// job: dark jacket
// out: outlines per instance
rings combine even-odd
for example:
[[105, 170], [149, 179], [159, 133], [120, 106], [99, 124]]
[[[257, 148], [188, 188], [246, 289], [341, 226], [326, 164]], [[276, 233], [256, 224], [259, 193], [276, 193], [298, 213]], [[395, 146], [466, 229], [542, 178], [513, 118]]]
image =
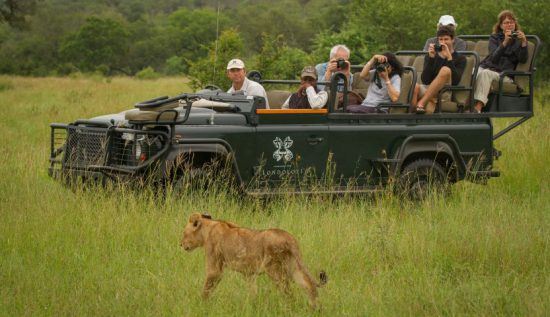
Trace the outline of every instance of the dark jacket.
[[496, 34], [492, 34], [489, 41], [489, 55], [481, 62], [480, 66], [486, 69], [490, 69], [497, 72], [507, 71], [515, 69], [518, 63], [523, 63], [527, 61], [528, 55], [527, 46], [523, 47], [522, 48], [520, 40], [514, 39], [505, 47], [501, 46], [504, 40], [504, 34], [500, 32]]
[[422, 81], [425, 85], [429, 85], [435, 78], [438, 74], [440, 69], [444, 66], [446, 66], [450, 68], [452, 76], [452, 85], [457, 85], [460, 81], [462, 75], [466, 65], [466, 60], [465, 56], [458, 54], [456, 51], [452, 53], [452, 61], [448, 61], [448, 60], [441, 57], [436, 53], [435, 57], [431, 58], [427, 53], [424, 61], [424, 66], [421, 77]]
[[[289, 109], [311, 109], [307, 95], [305, 89], [303, 91], [299, 91], [295, 93], [292, 94], [289, 101]], [[319, 91], [316, 86], [313, 86], [317, 94]]]

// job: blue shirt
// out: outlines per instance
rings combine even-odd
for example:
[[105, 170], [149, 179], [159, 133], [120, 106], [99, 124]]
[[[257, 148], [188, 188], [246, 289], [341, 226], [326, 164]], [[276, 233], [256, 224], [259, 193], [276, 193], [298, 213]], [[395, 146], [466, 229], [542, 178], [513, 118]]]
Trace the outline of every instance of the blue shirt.
[[[326, 63], [317, 64], [315, 67], [317, 73], [318, 79], [318, 81], [325, 81], [324, 75], [325, 75], [327, 68], [328, 62], [324, 62]], [[353, 76], [350, 76], [348, 85], [349, 83], [348, 91], [351, 91], [351, 89], [353, 81]], [[344, 81], [340, 79], [339, 83], [343, 85], [338, 87], [338, 92], [343, 92], [343, 86]], [[321, 84], [317, 85], [318, 90], [325, 90], [325, 85]]]

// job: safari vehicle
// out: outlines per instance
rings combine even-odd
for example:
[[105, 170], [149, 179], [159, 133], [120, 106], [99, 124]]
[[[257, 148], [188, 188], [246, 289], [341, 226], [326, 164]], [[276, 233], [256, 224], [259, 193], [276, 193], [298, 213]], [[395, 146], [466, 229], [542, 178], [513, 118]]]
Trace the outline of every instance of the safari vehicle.
[[[494, 141], [533, 116], [533, 87], [534, 61], [540, 42], [536, 36], [529, 36], [529, 59], [512, 73], [516, 78], [515, 85], [509, 86], [501, 81], [491, 96], [487, 113], [469, 113], [479, 61], [487, 54], [487, 36], [466, 36], [470, 51], [463, 53], [467, 55], [467, 68], [459, 85], [446, 87], [453, 92], [452, 102], [438, 102], [435, 114], [420, 115], [409, 112], [413, 88], [418, 79], [424, 52], [404, 51], [396, 53], [405, 65], [400, 98], [396, 103], [379, 105], [390, 109], [387, 114], [359, 114], [346, 112], [348, 87], [346, 76], [336, 72], [329, 82], [329, 100], [325, 109], [313, 110], [278, 110], [291, 92], [282, 90], [268, 90], [270, 109], [265, 109], [266, 99], [259, 97], [228, 94], [214, 87], [195, 93], [185, 93], [172, 97], [161, 97], [136, 104], [135, 109], [66, 124], [51, 123], [51, 138], [50, 175], [88, 179], [123, 178], [138, 178], [161, 182], [170, 181], [201, 170], [215, 161], [227, 163], [239, 189], [250, 195], [273, 195], [285, 192], [302, 193], [318, 192], [323, 193], [364, 192], [379, 190], [390, 184], [418, 196], [430, 185], [437, 187], [463, 180], [482, 182], [500, 175], [492, 163], [502, 154], [492, 146]], [[251, 75], [266, 86], [298, 84], [297, 80], [264, 80], [257, 71]], [[501, 117], [517, 117], [516, 122], [495, 133], [492, 120]], [[365, 93], [369, 83], [359, 79], [356, 71], [352, 89], [359, 93]], [[338, 107], [338, 83], [344, 81], [343, 105]], [[303, 182], [304, 178], [315, 182]]]

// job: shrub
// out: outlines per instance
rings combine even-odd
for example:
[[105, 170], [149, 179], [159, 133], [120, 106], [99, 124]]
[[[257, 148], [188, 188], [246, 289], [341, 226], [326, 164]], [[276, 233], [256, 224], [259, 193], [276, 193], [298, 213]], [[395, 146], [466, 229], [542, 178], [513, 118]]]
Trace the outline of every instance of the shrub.
[[152, 67], [147, 67], [136, 73], [135, 77], [139, 79], [145, 80], [152, 79], [156, 79], [160, 77], [160, 74], [155, 71]]

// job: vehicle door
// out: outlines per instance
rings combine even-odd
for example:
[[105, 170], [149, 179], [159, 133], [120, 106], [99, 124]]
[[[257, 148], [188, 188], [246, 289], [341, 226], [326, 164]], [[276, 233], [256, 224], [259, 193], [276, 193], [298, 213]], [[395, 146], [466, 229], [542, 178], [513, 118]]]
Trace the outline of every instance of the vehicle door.
[[254, 167], [254, 173], [258, 185], [265, 184], [279, 184], [283, 182], [289, 182], [296, 185], [311, 185], [311, 182], [318, 182], [324, 178], [329, 153], [328, 148], [328, 128], [326, 114], [326, 109], [322, 111], [304, 110], [264, 110], [258, 114], [259, 122], [256, 128], [256, 151], [258, 159]]

